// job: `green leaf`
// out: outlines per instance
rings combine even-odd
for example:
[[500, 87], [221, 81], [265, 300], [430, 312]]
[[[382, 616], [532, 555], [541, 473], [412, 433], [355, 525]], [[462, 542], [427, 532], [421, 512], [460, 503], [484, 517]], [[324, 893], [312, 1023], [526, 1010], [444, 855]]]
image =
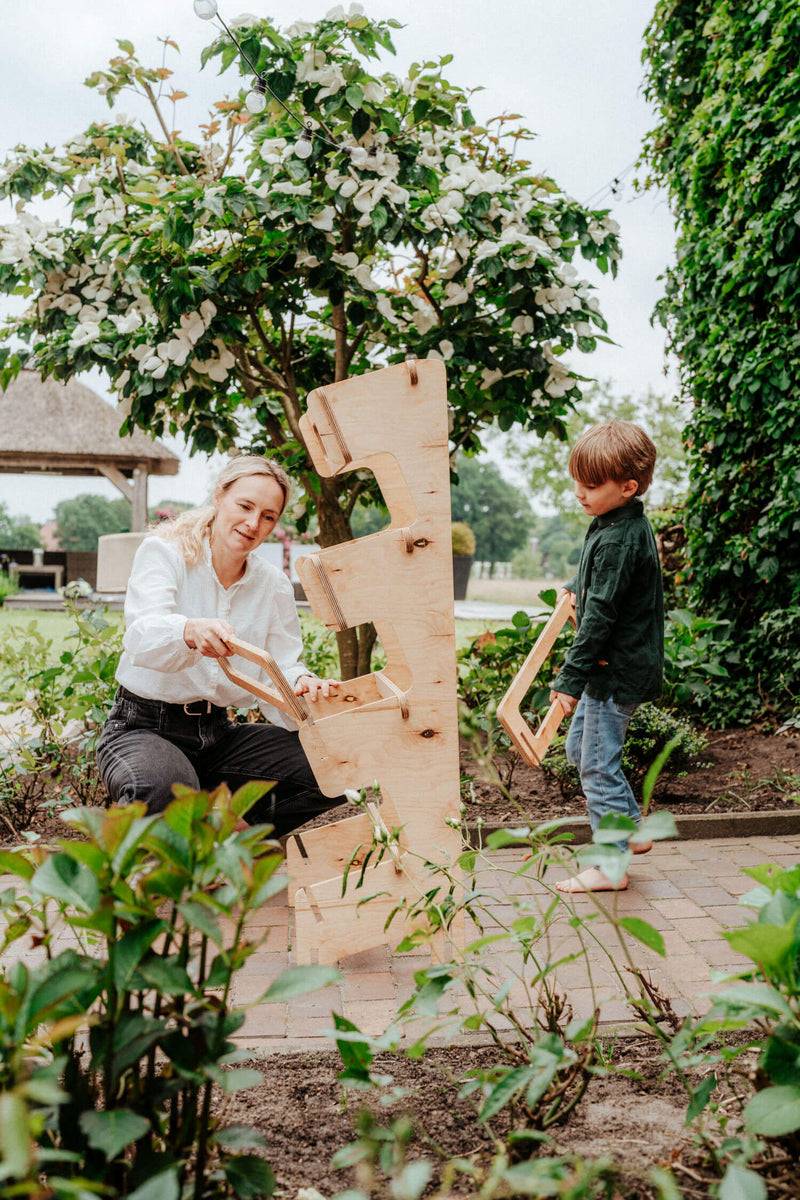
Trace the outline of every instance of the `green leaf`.
[[289, 968], [276, 978], [265, 993], [260, 1002], [264, 1003], [284, 1001], [296, 996], [343, 982], [341, 974], [332, 967], [317, 965], [308, 965]]
[[26, 1176], [33, 1163], [31, 1140], [28, 1128], [27, 1107], [22, 1097], [12, 1092], [0, 1093], [0, 1155], [5, 1173], [20, 1177]]
[[122, 992], [127, 988], [133, 974], [159, 934], [168, 928], [168, 922], [161, 920], [154, 920], [136, 925], [119, 939], [110, 950], [110, 960], [113, 965], [113, 980], [117, 991]]
[[350, 84], [345, 91], [345, 98], [349, 106], [355, 110], [361, 109], [363, 101], [363, 92], [361, 87], [356, 84]]
[[800, 1086], [781, 1085], [774, 1087], [769, 1087], [757, 1093], [746, 1106], [743, 1113], [745, 1124], [751, 1132], [765, 1136], [778, 1137], [800, 1130]]
[[243, 1155], [223, 1163], [223, 1170], [227, 1181], [236, 1195], [244, 1200], [269, 1200], [274, 1191], [276, 1181], [271, 1167], [262, 1159], [253, 1155]]
[[786, 963], [790, 957], [796, 953], [798, 942], [796, 929], [762, 923], [755, 923], [743, 928], [722, 932], [732, 949], [750, 958], [756, 964], [765, 968], [778, 968]]
[[184, 901], [177, 906], [178, 910], [190, 926], [206, 936], [216, 945], [221, 948], [223, 943], [222, 931], [216, 918], [210, 910], [198, 901]]
[[106, 1112], [87, 1111], [81, 1114], [79, 1123], [91, 1147], [104, 1153], [107, 1160], [115, 1158], [129, 1145], [143, 1136], [151, 1127], [150, 1121], [129, 1109], [114, 1109]]
[[531, 829], [527, 827], [512, 830], [508, 829], [497, 830], [488, 835], [486, 839], [486, 846], [490, 849], [497, 849], [513, 845], [529, 845], [531, 838]]
[[767, 1189], [763, 1178], [755, 1172], [749, 1169], [730, 1162], [727, 1167], [719, 1189], [719, 1200], [767, 1200]]
[[[645, 807], [649, 804], [654, 788], [667, 760], [673, 751], [681, 744], [682, 736], [679, 734], [670, 739], [660, 752], [648, 770], [642, 788], [642, 794]], [[662, 836], [677, 836], [677, 828], [674, 833]], [[664, 816], [671, 815], [664, 812]]]
[[626, 840], [637, 831], [637, 825], [630, 817], [614, 814], [608, 814], [603, 816], [593, 834], [593, 841], [597, 844], [613, 844], [617, 842]]
[[33, 890], [43, 896], [52, 898], [87, 914], [94, 912], [99, 903], [99, 886], [96, 878], [90, 870], [65, 853], [58, 853], [48, 857], [35, 873], [31, 882]]
[[716, 1075], [712, 1072], [691, 1093], [685, 1124], [688, 1125], [704, 1111], [713, 1092], [717, 1085]]
[[251, 1068], [225, 1069], [212, 1064], [205, 1068], [205, 1074], [221, 1087], [223, 1092], [228, 1095], [234, 1094], [240, 1091], [260, 1086], [264, 1081], [263, 1073]]
[[536, 1073], [534, 1068], [530, 1066], [510, 1069], [491, 1090], [478, 1116], [479, 1121], [487, 1121], [507, 1105], [530, 1083]]
[[266, 1149], [267, 1141], [261, 1132], [255, 1127], [241, 1123], [233, 1123], [216, 1131], [213, 1135], [213, 1141], [226, 1151], [232, 1151], [257, 1148]]
[[678, 831], [673, 814], [665, 810], [660, 810], [645, 817], [637, 828], [636, 840], [662, 840], [679, 837]]
[[619, 883], [625, 875], [633, 856], [630, 851], [620, 851], [616, 846], [590, 845], [581, 849], [577, 855], [581, 868], [588, 866], [595, 866], [604, 874], [611, 883]]
[[618, 924], [639, 941], [663, 957], [665, 953], [665, 946], [663, 937], [660, 932], [647, 922], [639, 918], [633, 917], [620, 917]]
[[128, 1194], [127, 1200], [179, 1200], [180, 1192], [177, 1169], [176, 1167], [152, 1177], [142, 1184], [132, 1192]]

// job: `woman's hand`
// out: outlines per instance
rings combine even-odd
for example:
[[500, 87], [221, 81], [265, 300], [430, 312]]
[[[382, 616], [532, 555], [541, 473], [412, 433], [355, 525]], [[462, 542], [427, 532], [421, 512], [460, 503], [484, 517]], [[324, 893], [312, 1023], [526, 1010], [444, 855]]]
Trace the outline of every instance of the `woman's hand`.
[[223, 657], [230, 656], [233, 652], [227, 644], [227, 639], [235, 635], [233, 628], [226, 622], [220, 619], [189, 618], [184, 627], [183, 638], [188, 647], [210, 657]]
[[550, 702], [551, 704], [558, 700], [564, 710], [565, 714], [568, 715], [574, 711], [579, 701], [579, 697], [574, 697], [562, 692], [551, 690], [550, 695]]
[[340, 681], [329, 679], [321, 679], [315, 676], [306, 674], [299, 677], [296, 682], [294, 690], [296, 695], [306, 695], [311, 702], [315, 702], [320, 696], [327, 698], [331, 696], [331, 689], [338, 689]]

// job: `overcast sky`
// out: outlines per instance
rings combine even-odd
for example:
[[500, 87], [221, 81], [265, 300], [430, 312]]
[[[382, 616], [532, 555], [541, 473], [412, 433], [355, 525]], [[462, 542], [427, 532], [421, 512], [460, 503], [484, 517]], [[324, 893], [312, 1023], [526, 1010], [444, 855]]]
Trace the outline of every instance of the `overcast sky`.
[[[643, 135], [655, 122], [640, 92], [642, 35], [654, 7], [654, 0], [448, 0], [365, 0], [364, 9], [372, 17], [397, 17], [406, 27], [396, 32], [397, 57], [386, 68], [401, 74], [410, 62], [449, 53], [455, 58], [446, 71], [451, 81], [465, 87], [483, 86], [472, 106], [479, 120], [503, 112], [517, 112], [538, 136], [530, 154], [537, 168], [578, 199], [608, 206], [620, 224], [624, 258], [614, 283], [577, 260], [578, 269], [597, 284], [601, 307], [617, 345], [572, 360], [580, 373], [611, 380], [619, 393], [672, 392], [671, 379], [665, 378], [663, 331], [650, 327], [650, 317], [661, 287], [657, 279], [673, 256], [673, 226], [664, 198], [653, 194], [635, 198], [630, 181], [615, 199], [607, 186], [634, 164]], [[214, 23], [199, 20], [186, 0], [3, 0], [3, 39], [0, 54], [0, 148], [4, 156], [17, 143], [57, 145], [109, 112], [104, 100], [81, 83], [92, 70], [105, 66], [120, 37], [132, 41], [145, 62], [160, 63], [159, 36], [170, 36], [180, 45], [181, 55], [172, 57], [176, 86], [190, 95], [180, 103], [178, 127], [191, 135], [221, 90], [214, 70], [200, 71], [199, 54], [213, 35]], [[0, 499], [15, 513], [46, 521], [58, 501], [85, 490], [115, 498], [120, 494], [104, 480], [0, 475]], [[213, 478], [216, 467], [198, 456], [185, 462], [178, 476], [150, 480], [150, 503], [171, 497], [199, 503]], [[331, 8], [330, 0], [245, 0], [246, 11], [273, 18], [280, 24], [319, 17]], [[229, 22], [243, 11], [242, 0], [220, 0], [220, 14]], [[7, 201], [0, 206], [0, 221], [14, 217]], [[134, 114], [136, 105], [124, 96], [120, 109]], [[102, 393], [101, 378], [85, 380]]]

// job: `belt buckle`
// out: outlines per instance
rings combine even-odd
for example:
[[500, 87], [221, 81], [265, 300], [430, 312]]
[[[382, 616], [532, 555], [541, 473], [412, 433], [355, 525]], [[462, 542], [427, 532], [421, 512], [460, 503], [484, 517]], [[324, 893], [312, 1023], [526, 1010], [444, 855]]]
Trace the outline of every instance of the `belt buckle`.
[[186, 715], [193, 716], [200, 716], [204, 715], [202, 711], [191, 711], [191, 706], [195, 704], [206, 705], [205, 715], [210, 715], [212, 708], [211, 702], [206, 699], [183, 703], [183, 710]]

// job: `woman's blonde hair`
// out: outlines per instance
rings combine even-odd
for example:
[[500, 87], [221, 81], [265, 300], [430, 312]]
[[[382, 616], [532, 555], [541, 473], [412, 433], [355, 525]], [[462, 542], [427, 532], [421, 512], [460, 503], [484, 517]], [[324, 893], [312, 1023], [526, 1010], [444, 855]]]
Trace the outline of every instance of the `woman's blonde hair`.
[[657, 455], [655, 444], [640, 426], [628, 421], [610, 420], [589, 429], [578, 439], [570, 455], [568, 467], [571, 478], [589, 487], [598, 487], [610, 480], [620, 483], [635, 479], [638, 486], [636, 495], [644, 495], [651, 483]]
[[154, 524], [149, 528], [150, 533], [169, 541], [177, 543], [187, 564], [192, 565], [202, 560], [204, 538], [211, 533], [216, 516], [214, 500], [221, 496], [236, 480], [255, 475], [261, 475], [274, 479], [283, 491], [282, 514], [285, 510], [290, 494], [290, 480], [284, 469], [270, 459], [252, 455], [240, 455], [232, 460], [220, 473], [215, 483], [210, 501], [206, 505], [188, 510], [171, 520]]

